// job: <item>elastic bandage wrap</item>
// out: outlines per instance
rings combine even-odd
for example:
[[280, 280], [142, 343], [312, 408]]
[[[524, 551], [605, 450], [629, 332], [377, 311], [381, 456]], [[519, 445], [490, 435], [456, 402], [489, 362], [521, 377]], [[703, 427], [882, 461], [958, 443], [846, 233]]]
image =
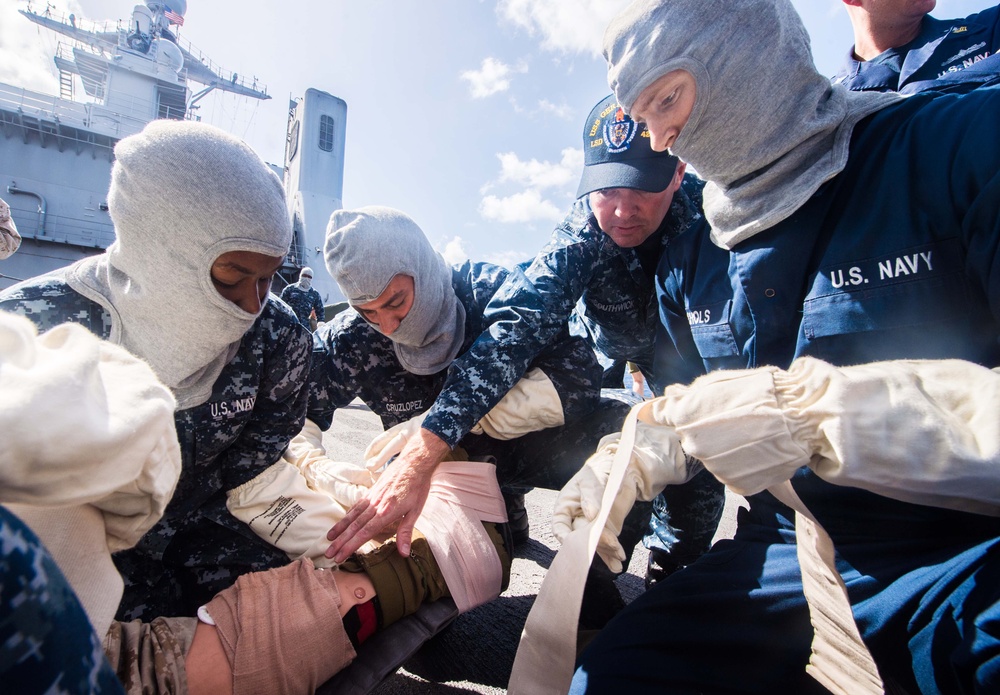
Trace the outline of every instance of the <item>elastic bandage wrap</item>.
[[310, 560], [302, 559], [283, 567], [241, 576], [233, 586], [218, 594], [204, 607], [214, 623], [232, 669], [234, 695], [270, 695], [274, 693], [312, 692], [357, 657], [344, 628], [340, 614], [340, 596], [333, 571], [315, 568]]
[[509, 561], [485, 527], [489, 523], [507, 522], [506, 512], [495, 473], [495, 465], [475, 461], [445, 462], [439, 464], [432, 477], [430, 494], [415, 525], [424, 535], [458, 609], [464, 613], [497, 597], [509, 578]]
[[422, 603], [435, 601], [445, 596], [452, 596], [460, 611], [465, 612], [498, 596], [508, 585], [511, 566], [510, 552], [496, 524], [506, 521], [505, 508], [496, 482], [494, 465], [481, 462], [461, 461], [441, 463], [432, 479], [432, 492], [417, 522], [408, 558], [399, 555], [395, 537], [373, 550], [358, 552], [341, 566], [341, 570], [366, 573], [375, 588], [379, 629], [384, 629], [396, 621], [417, 611]]

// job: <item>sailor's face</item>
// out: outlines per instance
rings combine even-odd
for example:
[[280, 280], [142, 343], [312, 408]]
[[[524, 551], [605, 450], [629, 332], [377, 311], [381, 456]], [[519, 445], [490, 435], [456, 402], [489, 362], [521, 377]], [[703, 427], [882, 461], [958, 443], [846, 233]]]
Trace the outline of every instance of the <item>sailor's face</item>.
[[210, 271], [212, 282], [219, 294], [245, 311], [254, 314], [259, 313], [266, 299], [274, 275], [283, 263], [284, 256], [268, 256], [257, 252], [241, 251], [232, 251], [220, 255], [213, 264]]
[[374, 300], [354, 307], [364, 319], [370, 323], [380, 332], [390, 337], [411, 309], [414, 299], [414, 277], [398, 273], [389, 283], [384, 291]]
[[674, 70], [663, 75], [642, 91], [630, 111], [631, 118], [637, 122], [645, 123], [650, 135], [650, 145], [654, 151], [663, 151], [673, 146], [691, 115], [696, 100], [696, 84], [693, 75], [685, 70]]
[[685, 164], [679, 162], [673, 178], [665, 191], [650, 192], [626, 188], [614, 188], [595, 191], [589, 194], [590, 205], [599, 226], [619, 247], [628, 248], [639, 246], [651, 236], [661, 225], [669, 210], [673, 196], [683, 179]]

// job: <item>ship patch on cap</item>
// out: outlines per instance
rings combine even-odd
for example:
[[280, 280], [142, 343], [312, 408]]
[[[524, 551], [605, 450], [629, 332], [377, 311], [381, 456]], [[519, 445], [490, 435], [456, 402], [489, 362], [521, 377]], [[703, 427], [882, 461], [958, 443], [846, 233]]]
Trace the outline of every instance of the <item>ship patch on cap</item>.
[[607, 119], [604, 126], [604, 138], [608, 151], [616, 154], [627, 150], [638, 130], [638, 125], [631, 119], [625, 116], [623, 109], [618, 105], [613, 119]]

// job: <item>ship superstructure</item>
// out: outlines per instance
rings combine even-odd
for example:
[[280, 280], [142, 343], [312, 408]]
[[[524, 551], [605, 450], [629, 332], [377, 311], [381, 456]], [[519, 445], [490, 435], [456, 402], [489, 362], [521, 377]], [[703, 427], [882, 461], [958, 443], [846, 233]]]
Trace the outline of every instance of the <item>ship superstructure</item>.
[[[59, 75], [59, 95], [51, 95], [0, 82], [0, 196], [9, 203], [23, 241], [17, 254], [0, 263], [0, 288], [104, 250], [115, 238], [106, 202], [114, 144], [158, 118], [184, 119], [197, 118], [198, 102], [214, 89], [262, 100], [270, 99], [266, 88], [254, 79], [223, 70], [176, 33], [187, 11], [187, 0], [150, 0], [133, 8], [129, 20], [98, 23], [55, 12], [49, 5], [42, 13], [29, 6], [19, 12], [28, 20], [61, 36], [54, 59]], [[294, 101], [289, 113], [288, 142], [294, 129], [301, 142], [286, 148], [285, 170], [274, 167], [294, 189], [289, 189], [290, 214], [296, 216], [296, 242], [283, 270], [286, 278], [294, 278], [302, 265], [317, 263], [315, 250], [322, 247], [326, 220], [318, 221], [341, 204], [346, 103], [317, 90], [308, 90], [306, 98]], [[316, 272], [317, 287], [330, 303], [341, 298], [335, 284], [324, 273]], [[311, 167], [306, 163], [316, 157], [313, 152], [330, 155]], [[327, 180], [310, 183], [310, 168]], [[305, 133], [308, 127], [324, 128], [324, 134]], [[301, 203], [300, 189], [311, 202]], [[169, 232], [169, 220], [164, 220], [164, 232]]]

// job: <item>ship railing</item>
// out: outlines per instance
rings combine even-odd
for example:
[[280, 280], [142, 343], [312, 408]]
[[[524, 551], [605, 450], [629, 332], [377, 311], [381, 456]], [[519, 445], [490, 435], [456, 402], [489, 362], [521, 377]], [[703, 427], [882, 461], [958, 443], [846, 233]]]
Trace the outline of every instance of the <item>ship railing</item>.
[[[96, 34], [112, 35], [121, 32], [124, 28], [121, 20], [112, 20], [96, 21], [77, 17], [72, 13], [68, 14], [49, 5], [44, 10], [40, 11], [33, 7], [33, 3], [29, 1], [26, 6], [26, 11], [37, 16], [75, 28], [85, 32]], [[115, 42], [98, 38], [88, 38], [88, 40], [98, 41], [109, 49], [114, 46]]]
[[266, 86], [258, 84], [258, 79], [254, 76], [248, 79], [244, 76], [240, 76], [237, 72], [225, 70], [213, 61], [202, 51], [185, 39], [183, 39], [178, 35], [175, 42], [188, 53], [199, 61], [216, 75], [220, 77], [223, 81], [239, 85], [246, 88], [254, 89], [266, 94], [267, 90]]
[[12, 216], [16, 221], [19, 233], [23, 238], [41, 240], [87, 248], [107, 248], [115, 239], [113, 224], [107, 218], [107, 213], [99, 210], [93, 211], [94, 219], [84, 219], [47, 213], [38, 206], [25, 205], [28, 196], [22, 196], [6, 194], [4, 198], [10, 204]]
[[97, 46], [79, 41], [75, 41], [71, 44], [64, 41], [60, 41], [57, 46], [56, 52], [57, 56], [69, 61], [75, 61], [74, 49], [81, 50], [96, 56], [111, 59], [114, 54], [114, 46], [111, 44], [104, 44]]
[[71, 102], [52, 95], [48, 95], [0, 83], [0, 109], [11, 113], [2, 120], [36, 132], [43, 131], [47, 134], [53, 134], [75, 141], [90, 142], [91, 138], [84, 133], [76, 133], [73, 129], [90, 129], [106, 137], [121, 138], [139, 132], [152, 117], [153, 106], [149, 101], [132, 97], [125, 99], [117, 99], [110, 105]]
[[86, 127], [88, 119], [87, 105], [65, 101], [54, 95], [48, 95], [0, 83], [0, 108], [9, 111], [26, 115], [36, 119], [58, 120], [61, 124], [78, 127]]
[[289, 250], [286, 256], [286, 265], [290, 265], [296, 269], [299, 269], [305, 265], [304, 247], [298, 242], [298, 234], [293, 234], [293, 240]]

